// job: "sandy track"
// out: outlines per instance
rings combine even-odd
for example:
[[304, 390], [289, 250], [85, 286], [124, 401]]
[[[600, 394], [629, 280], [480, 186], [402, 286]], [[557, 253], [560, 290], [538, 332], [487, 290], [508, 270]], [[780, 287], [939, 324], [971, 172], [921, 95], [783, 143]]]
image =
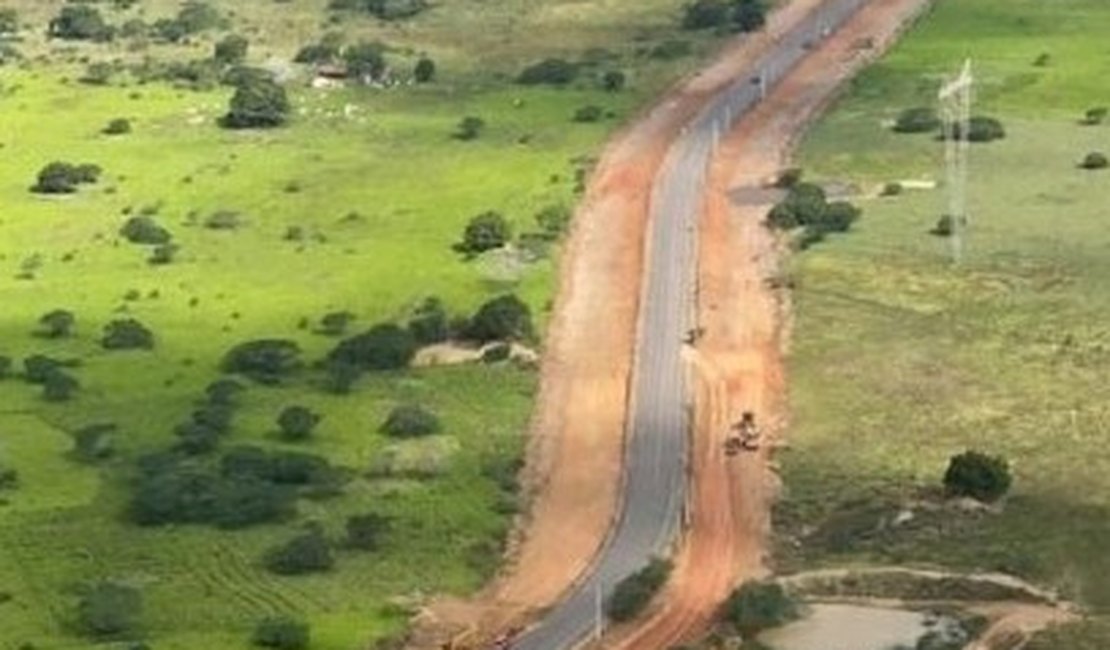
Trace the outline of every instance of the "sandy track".
[[809, 56], [750, 114], [723, 140], [711, 165], [700, 238], [699, 279], [699, 319], [706, 332], [690, 356], [697, 379], [697, 414], [692, 456], [693, 486], [691, 527], [676, 561], [676, 570], [659, 607], [641, 625], [622, 634], [612, 645], [630, 650], [664, 649], [702, 632], [735, 584], [763, 574], [776, 480], [770, 468], [769, 444], [758, 453], [727, 459], [722, 449], [727, 426], [746, 410], [754, 411], [767, 434], [775, 435], [782, 426], [785, 382], [782, 363], [783, 297], [768, 281], [776, 276], [778, 242], [761, 223], [775, 196], [760, 189], [783, 167], [796, 140], [817, 113], [834, 97], [838, 87], [885, 47], [928, 0], [875, 0]]

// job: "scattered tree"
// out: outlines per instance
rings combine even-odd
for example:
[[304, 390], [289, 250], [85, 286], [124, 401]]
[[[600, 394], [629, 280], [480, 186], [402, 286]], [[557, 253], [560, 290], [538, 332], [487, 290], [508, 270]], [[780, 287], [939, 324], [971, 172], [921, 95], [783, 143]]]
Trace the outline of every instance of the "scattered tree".
[[114, 434], [117, 430], [117, 425], [106, 423], [87, 426], [80, 429], [74, 433], [74, 445], [73, 454], [75, 458], [84, 462], [94, 462], [106, 459], [114, 453]]
[[330, 544], [318, 526], [312, 529], [267, 552], [264, 559], [265, 566], [275, 573], [283, 575], [297, 575], [330, 570], [335, 564]]
[[237, 86], [229, 105], [229, 111], [223, 119], [223, 125], [228, 128], [236, 129], [251, 128], [270, 128], [283, 125], [287, 120], [291, 108], [285, 89], [274, 80], [267, 78], [253, 78]]
[[129, 133], [132, 131], [132, 125], [129, 119], [123, 118], [116, 118], [109, 122], [102, 131], [105, 135], [121, 135]]
[[0, 35], [8, 35], [15, 34], [19, 31], [20, 25], [18, 12], [13, 8], [4, 7], [0, 9]]
[[114, 35], [114, 29], [106, 23], [97, 8], [86, 4], [67, 4], [61, 8], [59, 15], [50, 21], [48, 28], [49, 36], [62, 39], [104, 41], [110, 40]]
[[414, 311], [413, 315], [408, 323], [408, 329], [417, 343], [421, 345], [428, 345], [445, 341], [450, 336], [449, 319], [446, 309], [440, 300], [435, 297], [428, 297]]
[[222, 64], [229, 65], [239, 64], [246, 59], [249, 47], [249, 42], [247, 38], [236, 34], [231, 34], [226, 36], [214, 45], [213, 59]]
[[43, 383], [43, 397], [46, 401], [53, 402], [61, 402], [68, 401], [79, 388], [79, 382], [74, 378], [68, 374], [59, 370], [48, 373]]
[[940, 216], [934, 226], [929, 232], [933, 235], [941, 237], [950, 237], [954, 231], [955, 221], [952, 215], [945, 214]]
[[393, 370], [407, 367], [417, 350], [417, 343], [410, 331], [391, 323], [382, 323], [374, 326], [362, 334], [346, 339], [333, 349], [329, 355], [329, 362], [371, 370]]
[[377, 551], [380, 547], [382, 538], [389, 530], [391, 522], [390, 518], [374, 513], [362, 515], [355, 515], [348, 518], [346, 523], [347, 543], [349, 547], [367, 551]]
[[76, 322], [76, 318], [72, 312], [62, 309], [55, 309], [43, 315], [39, 320], [39, 324], [40, 328], [37, 333], [44, 338], [54, 339], [65, 338], [71, 336], [73, 328]]
[[645, 567], [619, 581], [607, 603], [606, 612], [610, 619], [617, 622], [628, 621], [644, 610], [654, 596], [668, 579], [672, 566], [669, 561], [654, 557]]
[[1004, 495], [1011, 487], [1012, 479], [1008, 463], [1001, 457], [990, 456], [976, 451], [968, 451], [951, 458], [944, 477], [944, 483], [947, 493], [951, 496], [969, 497], [988, 503], [996, 501]]
[[798, 618], [800, 614], [798, 606], [780, 584], [772, 582], [747, 582], [732, 593], [724, 607], [724, 618], [739, 630], [743, 638], [752, 638], [764, 630], [780, 626]]
[[284, 616], [273, 616], [262, 620], [257, 624], [252, 639], [253, 644], [260, 647], [271, 648], [278, 650], [304, 650], [309, 646], [310, 634], [308, 623]]
[[109, 637], [135, 631], [142, 611], [142, 598], [140, 592], [132, 587], [114, 582], [102, 581], [86, 588], [78, 603], [78, 619], [83, 632], [94, 637]]
[[425, 56], [420, 58], [416, 64], [413, 71], [413, 78], [418, 83], [427, 83], [433, 80], [436, 74], [436, 66], [433, 60]]
[[519, 75], [516, 82], [526, 85], [550, 84], [555, 85], [566, 85], [575, 79], [579, 71], [579, 66], [563, 59], [557, 58], [550, 58], [526, 67]]
[[172, 234], [149, 216], [141, 215], [129, 218], [120, 229], [120, 235], [132, 243], [148, 245], [160, 245], [169, 243], [172, 238]]
[[1085, 112], [1082, 122], [1084, 125], [1095, 126], [1102, 124], [1110, 113], [1110, 108], [1100, 106], [1098, 107], [1092, 107]]
[[457, 247], [461, 252], [469, 254], [478, 254], [489, 250], [503, 247], [511, 239], [512, 233], [509, 223], [498, 211], [487, 211], [471, 218], [464, 230], [462, 241]]
[[320, 321], [320, 326], [316, 329], [317, 333], [327, 336], [340, 336], [345, 333], [349, 325], [354, 319], [354, 314], [347, 311], [340, 311], [336, 312], [331, 312], [323, 316]]
[[626, 84], [626, 75], [622, 71], [616, 70], [604, 72], [601, 78], [601, 85], [606, 91], [615, 92], [622, 90]]
[[[995, 118], [982, 116], [974, 116], [970, 118], [966, 139], [971, 142], [984, 143], [1004, 138], [1006, 134], [1003, 126], [1000, 121]], [[964, 137], [961, 133], [961, 123], [952, 123], [950, 130], [947, 134], [942, 132], [942, 137], [947, 136], [957, 139]]]
[[347, 68], [347, 77], [365, 82], [369, 82], [379, 79], [387, 68], [384, 56], [384, 46], [380, 43], [364, 41], [347, 47], [343, 52], [343, 58]]
[[1110, 166], [1110, 161], [1105, 154], [1098, 152], [1091, 152], [1085, 156], [1083, 160], [1080, 164], [1080, 167], [1087, 170], [1093, 170], [1104, 169]]
[[76, 192], [79, 185], [87, 183], [95, 183], [99, 178], [101, 170], [98, 166], [89, 164], [76, 165], [58, 161], [47, 164], [39, 173], [36, 184], [31, 188], [33, 192], [45, 194], [63, 194]]
[[134, 318], [113, 320], [105, 328], [101, 343], [104, 348], [109, 350], [148, 349], [154, 348], [154, 335], [148, 328]]
[[454, 134], [455, 139], [466, 141], [475, 140], [485, 128], [485, 122], [481, 118], [474, 116], [466, 116], [459, 121]]
[[941, 121], [934, 109], [927, 107], [916, 107], [903, 110], [896, 118], [892, 130], [897, 133], [917, 133], [934, 132], [941, 127]]
[[433, 412], [419, 405], [411, 404], [403, 404], [394, 407], [388, 415], [380, 430], [390, 436], [401, 438], [410, 438], [431, 435], [439, 432], [441, 428], [440, 420]]
[[262, 339], [245, 342], [232, 348], [224, 357], [221, 367], [224, 372], [242, 374], [263, 384], [275, 384], [300, 369], [302, 365], [300, 358], [301, 348], [293, 341], [281, 339]]
[[280, 413], [277, 422], [283, 438], [290, 441], [300, 441], [309, 438], [323, 417], [304, 406], [295, 405], [287, 407]]
[[149, 264], [157, 266], [171, 264], [180, 247], [172, 243], [167, 243], [155, 247], [152, 251], [150, 257], [146, 260]]
[[506, 294], [493, 299], [482, 305], [470, 321], [468, 335], [477, 341], [486, 342], [497, 340], [529, 339], [533, 334], [530, 307], [513, 294]]
[[543, 232], [544, 236], [550, 239], [556, 239], [562, 235], [566, 230], [570, 222], [572, 214], [570, 209], [564, 204], [553, 204], [545, 207], [538, 212], [535, 216], [536, 222]]
[[206, 387], [205, 392], [207, 401], [211, 404], [230, 406], [235, 406], [239, 395], [246, 389], [241, 383], [231, 379], [224, 378], [213, 382]]
[[597, 122], [604, 116], [604, 112], [601, 107], [594, 105], [588, 105], [580, 107], [576, 110], [572, 118], [574, 122], [588, 123]]

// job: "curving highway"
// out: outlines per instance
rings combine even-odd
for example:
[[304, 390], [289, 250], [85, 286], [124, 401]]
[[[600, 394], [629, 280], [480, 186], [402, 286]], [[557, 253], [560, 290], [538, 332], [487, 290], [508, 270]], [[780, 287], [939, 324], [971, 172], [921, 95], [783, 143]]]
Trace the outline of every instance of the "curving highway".
[[679, 534], [685, 500], [689, 402], [681, 353], [685, 333], [695, 328], [697, 221], [708, 163], [717, 140], [805, 55], [811, 43], [839, 27], [869, 0], [827, 0], [748, 67], [748, 73], [713, 97], [673, 143], [655, 183], [651, 204], [646, 276], [644, 280], [626, 446], [620, 512], [613, 529], [590, 570], [576, 584], [567, 597], [513, 645], [516, 650], [566, 650], [590, 639], [598, 630], [598, 601], [608, 597], [616, 583], [645, 565], [651, 557], [666, 555]]

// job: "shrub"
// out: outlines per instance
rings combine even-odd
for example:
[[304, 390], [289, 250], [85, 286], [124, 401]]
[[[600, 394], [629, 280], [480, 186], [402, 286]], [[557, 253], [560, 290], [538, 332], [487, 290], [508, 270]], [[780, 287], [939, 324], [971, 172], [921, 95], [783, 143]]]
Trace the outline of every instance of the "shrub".
[[334, 10], [363, 11], [383, 20], [397, 20], [413, 16], [425, 10], [428, 6], [426, 0], [331, 0], [328, 7]]
[[713, 28], [725, 25], [731, 12], [729, 4], [723, 0], [696, 0], [685, 7], [682, 23], [683, 28], [694, 30]]
[[252, 637], [253, 645], [280, 650], [303, 650], [308, 647], [310, 637], [309, 626], [305, 622], [282, 616], [277, 616], [264, 619], [258, 623]]
[[45, 382], [50, 374], [61, 370], [64, 365], [61, 361], [40, 354], [36, 354], [25, 358], [23, 362], [25, 379], [30, 383], [35, 384], [41, 384]]
[[261, 339], [238, 344], [225, 354], [220, 367], [224, 372], [241, 374], [261, 383], [268, 384], [275, 384], [300, 369], [302, 365], [300, 358], [301, 350], [295, 342], [283, 339]]
[[1107, 168], [1110, 164], [1110, 161], [1105, 154], [1098, 152], [1088, 153], [1080, 164], [1081, 169], [1094, 170]]
[[107, 135], [121, 135], [129, 133], [132, 131], [132, 125], [129, 119], [123, 118], [117, 118], [110, 121], [104, 128], [102, 132]]
[[84, 4], [69, 4], [62, 7], [60, 13], [48, 23], [48, 33], [50, 37], [72, 40], [82, 40], [105, 41], [110, 40], [114, 35], [114, 30], [106, 23], [98, 10], [94, 7]]
[[102, 581], [85, 589], [79, 600], [77, 613], [80, 626], [85, 633], [94, 637], [112, 636], [134, 631], [137, 626], [142, 610], [142, 598], [140, 592], [129, 586], [112, 582]]
[[102, 347], [109, 350], [144, 349], [152, 349], [154, 345], [154, 337], [152, 332], [136, 319], [128, 318], [115, 320], [106, 325], [101, 342]]
[[20, 21], [18, 12], [12, 8], [5, 7], [0, 9], [0, 35], [17, 34], [20, 27]]
[[284, 409], [279, 416], [277, 421], [282, 437], [287, 440], [298, 441], [308, 439], [323, 417], [304, 406], [289, 406]]
[[385, 47], [379, 43], [364, 41], [347, 47], [343, 52], [343, 57], [346, 67], [347, 77], [362, 81], [371, 81], [382, 76], [387, 66], [384, 56]]
[[242, 219], [239, 213], [229, 210], [217, 210], [207, 217], [204, 223], [205, 228], [213, 230], [234, 230], [240, 227]]
[[270, 128], [283, 125], [287, 120], [291, 108], [285, 89], [271, 78], [255, 78], [238, 85], [229, 105], [229, 110], [222, 122], [223, 126], [234, 129], [255, 128]]
[[893, 131], [897, 133], [917, 133], [934, 132], [941, 127], [941, 121], [934, 109], [927, 107], [916, 107], [903, 110], [895, 120]]
[[771, 582], [747, 582], [732, 593], [724, 606], [724, 618], [734, 626], [744, 638], [751, 638], [764, 630], [782, 625], [799, 617], [800, 613], [797, 605], [781, 585]]
[[888, 182], [883, 187], [880, 194], [885, 197], [890, 197], [897, 196], [903, 193], [904, 189], [903, 185], [898, 182]]
[[[991, 117], [975, 116], [970, 118], [968, 126], [967, 140], [970, 142], [983, 143], [1005, 138], [1006, 132], [1000, 121]], [[952, 124], [949, 136], [959, 140], [962, 136], [960, 124]], [[942, 137], [946, 134], [942, 133]]]
[[33, 192], [47, 194], [62, 194], [76, 192], [78, 185], [85, 183], [95, 183], [98, 179], [101, 171], [98, 166], [89, 164], [75, 165], [59, 161], [55, 161], [48, 164], [38, 173], [36, 184], [31, 187]]
[[0, 491], [4, 491], [17, 489], [19, 486], [19, 476], [18, 471], [13, 468], [0, 464]]
[[786, 230], [817, 223], [826, 209], [828, 204], [824, 190], [818, 184], [799, 182], [792, 186], [786, 197], [772, 209], [768, 216], [768, 224], [775, 228]]
[[166, 243], [155, 247], [152, 251], [150, 256], [146, 261], [152, 265], [166, 265], [171, 263], [180, 249], [176, 244], [170, 243]]
[[654, 558], [645, 567], [618, 582], [607, 604], [606, 612], [610, 619], [617, 622], [628, 621], [643, 611], [668, 578], [672, 567], [670, 561]]
[[363, 515], [355, 515], [348, 518], [346, 523], [347, 545], [352, 548], [369, 551], [375, 551], [381, 546], [381, 539], [389, 530], [391, 522], [390, 518], [377, 514], [372, 513]]
[[11, 357], [4, 355], [0, 355], [0, 380], [8, 378], [10, 376], [13, 365], [13, 361]]
[[938, 218], [937, 222], [930, 231], [930, 234], [942, 237], [948, 237], [953, 234], [955, 225], [955, 220], [952, 215], [945, 214]]
[[477, 341], [486, 342], [497, 340], [526, 339], [533, 335], [530, 307], [513, 294], [507, 294], [493, 299], [482, 305], [470, 321], [468, 335]]
[[219, 41], [214, 45], [213, 57], [216, 61], [228, 65], [241, 63], [246, 58], [249, 46], [249, 41], [245, 37], [231, 33]]
[[512, 233], [509, 223], [500, 213], [493, 211], [487, 211], [475, 216], [469, 221], [464, 230], [462, 242], [456, 247], [464, 253], [475, 254], [502, 247], [511, 239]]
[[121, 236], [133, 243], [151, 245], [168, 244], [172, 238], [171, 233], [148, 216], [136, 216], [128, 219], [119, 231]]
[[340, 336], [344, 334], [352, 320], [354, 320], [354, 314], [345, 311], [327, 313], [321, 318], [319, 326], [316, 330], [317, 333], [327, 336]]
[[457, 126], [453, 137], [458, 140], [467, 141], [476, 139], [485, 127], [485, 122], [481, 118], [474, 116], [466, 116], [460, 120]]
[[792, 189], [801, 182], [805, 172], [801, 168], [793, 167], [782, 170], [775, 179], [774, 186], [781, 189]]
[[1110, 113], [1110, 108], [1099, 106], [1101, 107], [1092, 107], [1085, 112], [1082, 123], [1089, 126], [1094, 126], [1102, 124]]
[[1003, 458], [991, 456], [975, 451], [968, 451], [951, 458], [944, 477], [944, 483], [947, 493], [951, 496], [970, 497], [987, 503], [996, 501], [1008, 491], [1013, 481], [1008, 464]]
[[450, 335], [448, 314], [442, 302], [437, 297], [428, 297], [415, 310], [408, 323], [408, 329], [415, 341], [421, 345], [428, 345], [445, 341]]
[[577, 77], [579, 67], [575, 64], [560, 58], [548, 58], [525, 68], [518, 76], [517, 82], [526, 85], [550, 84], [555, 85], [564, 85], [569, 83]]
[[415, 65], [413, 72], [413, 78], [418, 83], [427, 83], [434, 79], [436, 72], [436, 66], [433, 60], [427, 57], [421, 57]]
[[617, 70], [612, 70], [604, 73], [601, 77], [601, 85], [604, 90], [611, 92], [616, 92], [621, 90], [625, 87], [627, 79], [624, 72]]
[[735, 6], [732, 18], [732, 22], [738, 31], [747, 33], [757, 31], [763, 28], [766, 22], [767, 7], [764, 0], [739, 0], [738, 4]]
[[565, 232], [572, 216], [571, 210], [565, 204], [555, 204], [544, 207], [535, 216], [536, 223], [542, 230], [545, 236], [551, 239], [556, 239]]
[[79, 383], [76, 379], [62, 371], [56, 370], [47, 375], [43, 384], [43, 397], [46, 401], [53, 402], [61, 402], [68, 401], [79, 388]]
[[236, 397], [245, 390], [244, 386], [238, 382], [232, 379], [220, 379], [209, 384], [205, 390], [206, 399], [211, 404], [229, 406], [236, 406]]
[[264, 560], [265, 566], [275, 573], [283, 575], [297, 575], [330, 570], [334, 565], [334, 559], [330, 545], [321, 530], [315, 528], [267, 551]]
[[573, 122], [590, 123], [599, 121], [605, 113], [601, 107], [594, 105], [587, 105], [581, 107], [576, 110], [573, 116]]
[[65, 338], [71, 336], [73, 327], [76, 323], [76, 319], [73, 313], [67, 310], [59, 309], [55, 309], [43, 315], [39, 320], [39, 324], [40, 328], [37, 333], [39, 336], [52, 339]]
[[114, 452], [114, 434], [117, 428], [115, 424], [96, 424], [84, 427], [75, 432], [73, 454], [79, 460], [86, 462], [93, 462], [109, 458]]
[[431, 411], [421, 406], [413, 404], [403, 404], [393, 408], [380, 428], [382, 432], [393, 437], [402, 438], [422, 437], [440, 432], [441, 424], [439, 418]]
[[849, 202], [843, 201], [829, 202], [815, 224], [819, 230], [827, 232], [847, 232], [851, 226], [861, 216], [861, 210]]
[[372, 370], [392, 370], [407, 367], [417, 350], [417, 344], [411, 332], [391, 323], [383, 323], [371, 327], [368, 331], [343, 341], [330, 352], [328, 358], [331, 363]]

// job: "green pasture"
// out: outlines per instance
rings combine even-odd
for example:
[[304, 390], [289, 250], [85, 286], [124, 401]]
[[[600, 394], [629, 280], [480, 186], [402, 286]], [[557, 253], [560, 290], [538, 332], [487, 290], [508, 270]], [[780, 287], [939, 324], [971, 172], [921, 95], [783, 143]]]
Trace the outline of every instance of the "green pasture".
[[[944, 187], [863, 201], [865, 215], [854, 230], [799, 255], [793, 260], [795, 324], [789, 360], [791, 418], [788, 449], [781, 454], [786, 490], [778, 511], [781, 569], [863, 562], [924, 564], [1009, 572], [1059, 590], [1104, 618], [1110, 610], [1110, 465], [1110, 383], [1110, 232], [1105, 225], [1110, 198], [1110, 173], [1080, 170], [1076, 165], [1088, 151], [1110, 151], [1110, 126], [1081, 126], [1078, 122], [1088, 108], [1110, 103], [1110, 54], [1104, 37], [1110, 28], [1110, 7], [1095, 0], [942, 0], [902, 44], [861, 77], [806, 139], [798, 159], [812, 177], [856, 183], [865, 188], [898, 180], [941, 180], [944, 146], [931, 135], [895, 135], [883, 126], [903, 108], [929, 104], [942, 75], [972, 56], [982, 83], [975, 113], [1000, 117], [1009, 132], [1004, 141], [972, 146], [969, 229], [963, 265], [950, 264], [948, 240], [928, 233], [945, 209]], [[972, 512], [934, 505], [948, 457], [969, 448], [1006, 456], [1015, 472], [1015, 486], [1001, 513]], [[915, 517], [897, 527], [890, 522], [907, 507]], [[1090, 638], [1097, 626], [1076, 630], [1075, 640]], [[1033, 65], [1042, 52], [1050, 55], [1046, 66]]]

